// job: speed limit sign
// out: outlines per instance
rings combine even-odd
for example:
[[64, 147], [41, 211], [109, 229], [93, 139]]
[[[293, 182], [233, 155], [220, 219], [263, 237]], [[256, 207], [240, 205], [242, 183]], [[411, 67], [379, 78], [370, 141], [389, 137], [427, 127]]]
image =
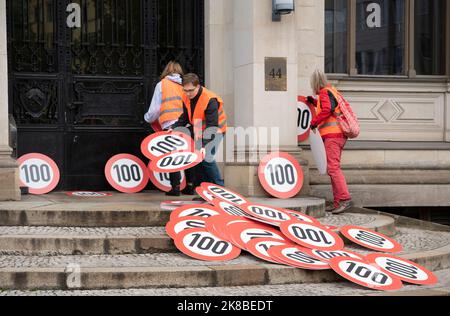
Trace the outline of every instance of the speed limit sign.
[[246, 250], [255, 256], [263, 260], [273, 263], [280, 264], [284, 264], [284, 262], [276, 258], [271, 256], [268, 252], [272, 247], [279, 246], [289, 246], [287, 245], [294, 246], [290, 242], [286, 242], [276, 239], [266, 238], [268, 239], [262, 238], [257, 238], [259, 239], [254, 239], [247, 243]]
[[411, 261], [401, 258], [386, 254], [370, 254], [366, 256], [366, 260], [370, 263], [374, 263], [383, 271], [408, 283], [419, 285], [435, 285], [438, 281], [437, 277], [430, 271], [423, 267]]
[[[171, 191], [172, 187], [170, 180], [170, 174], [168, 173], [162, 173], [150, 171], [149, 173], [150, 181], [160, 190], [164, 192], [167, 192]], [[184, 190], [185, 189], [187, 184], [185, 174], [184, 172], [181, 172], [181, 175], [180, 190]]]
[[205, 261], [228, 261], [236, 258], [241, 254], [241, 250], [230, 243], [215, 236], [204, 229], [190, 229], [178, 234], [175, 239], [175, 244], [178, 249], [185, 254], [193, 258]]
[[295, 158], [287, 153], [275, 152], [263, 158], [258, 170], [258, 176], [261, 184], [266, 191], [271, 195], [277, 198], [284, 199], [288, 199], [297, 195], [300, 191], [303, 185], [304, 177], [301, 167]]
[[176, 221], [177, 218], [188, 217], [200, 217], [207, 218], [220, 215], [221, 215], [225, 214], [213, 206], [197, 204], [198, 205], [188, 205], [177, 208], [176, 210], [171, 213], [170, 218], [171, 221]]
[[369, 263], [362, 260], [345, 257], [337, 257], [332, 259], [329, 264], [334, 271], [351, 282], [361, 285], [361, 286], [377, 290], [387, 291], [400, 290], [403, 286], [401, 280], [386, 273]]
[[316, 112], [314, 106], [310, 104], [304, 96], [299, 96], [297, 105], [298, 115], [297, 126], [298, 124], [298, 142], [301, 143], [307, 140], [309, 136], [311, 120], [315, 117]]
[[323, 261], [328, 262], [333, 258], [338, 257], [349, 257], [364, 260], [363, 256], [351, 251], [345, 250], [326, 251], [314, 249], [305, 249], [305, 252], [310, 255]]
[[193, 141], [190, 137], [185, 134], [178, 132], [159, 132], [149, 136], [145, 138], [141, 145], [141, 151], [148, 159], [153, 160], [160, 157], [172, 152], [177, 151], [190, 151], [194, 148], [193, 145]]
[[354, 226], [345, 226], [340, 228], [340, 232], [348, 239], [353, 242], [362, 246], [376, 251], [394, 253], [400, 252], [403, 248], [399, 243], [392, 239], [386, 236], [375, 231], [360, 227]]
[[166, 231], [169, 236], [173, 239], [175, 239], [178, 234], [183, 231], [188, 229], [192, 229], [205, 228], [205, 220], [204, 218], [196, 217], [181, 217], [183, 218], [179, 218], [175, 221], [169, 221], [166, 225]]
[[329, 270], [330, 268], [329, 264], [310, 255], [306, 253], [305, 248], [297, 246], [287, 245], [283, 245], [279, 246], [274, 246], [268, 250], [268, 254], [272, 257], [290, 266], [302, 269], [311, 270]]
[[126, 193], [137, 193], [143, 190], [149, 182], [149, 176], [147, 168], [143, 162], [138, 158], [132, 155], [126, 154], [121, 154], [113, 157], [108, 161], [105, 167], [105, 175], [110, 185], [119, 192]]
[[207, 202], [212, 203], [214, 199], [215, 199], [213, 195], [211, 195], [208, 191], [204, 189], [200, 186], [195, 189], [195, 190], [197, 194]]
[[210, 193], [213, 197], [232, 204], [238, 206], [243, 205], [248, 203], [248, 202], [243, 196], [228, 189], [217, 185], [212, 183], [206, 183], [206, 182], [201, 184], [201, 187]]
[[312, 249], [325, 250], [333, 251], [334, 250], [340, 250], [344, 248], [344, 242], [335, 232], [331, 231], [320, 225], [312, 223], [302, 222], [295, 220], [293, 221], [283, 222], [280, 227], [283, 234], [288, 238], [301, 246]]
[[160, 157], [151, 161], [149, 165], [149, 169], [154, 172], [167, 173], [172, 173], [182, 171], [193, 167], [201, 163], [203, 159], [201, 152], [181, 151], [176, 151]]
[[294, 217], [292, 217], [283, 210], [268, 206], [259, 204], [245, 204], [242, 208], [245, 212], [251, 216], [255, 217], [271, 224], [272, 225], [279, 226], [283, 222], [288, 221], [292, 221]]
[[20, 178], [21, 186], [28, 187], [31, 194], [40, 195], [49, 193], [58, 185], [60, 178], [60, 174], [59, 169], [55, 162], [50, 158], [44, 155], [36, 153], [32, 153], [23, 156], [18, 159], [20, 174]]

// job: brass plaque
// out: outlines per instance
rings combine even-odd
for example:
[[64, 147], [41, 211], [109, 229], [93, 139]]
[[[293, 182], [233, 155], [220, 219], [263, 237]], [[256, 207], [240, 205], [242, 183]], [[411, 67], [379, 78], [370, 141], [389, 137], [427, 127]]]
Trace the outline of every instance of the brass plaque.
[[265, 91], [287, 91], [287, 58], [273, 58], [265, 57]]

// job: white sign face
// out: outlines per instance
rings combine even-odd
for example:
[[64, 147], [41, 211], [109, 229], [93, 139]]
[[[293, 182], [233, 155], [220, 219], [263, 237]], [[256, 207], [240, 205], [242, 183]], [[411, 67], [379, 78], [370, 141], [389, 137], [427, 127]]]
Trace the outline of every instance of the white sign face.
[[219, 238], [206, 231], [205, 229], [189, 229], [177, 235], [174, 241], [177, 248], [185, 254], [196, 259], [207, 261], [226, 261], [235, 259], [241, 254], [241, 250], [230, 243]]
[[330, 260], [330, 265], [334, 271], [350, 281], [365, 287], [378, 290], [397, 290], [402, 289], [403, 285], [399, 278], [394, 278], [372, 265], [361, 260], [348, 258], [337, 257]]
[[157, 159], [152, 161], [149, 166], [150, 170], [156, 172], [167, 173], [171, 173], [185, 170], [189, 169], [202, 162], [202, 157], [200, 153], [187, 151], [188, 152], [176, 152], [160, 157]]
[[298, 115], [298, 138], [299, 142], [303, 142], [304, 141], [308, 138], [310, 129], [311, 122], [313, 117], [313, 115], [309, 106], [303, 102], [299, 102], [297, 103]]
[[247, 214], [240, 208], [227, 202], [219, 201], [218, 206], [219, 208], [228, 214], [234, 216], [246, 216]]
[[224, 214], [219, 210], [212, 206], [204, 205], [199, 205], [201, 204], [197, 205], [191, 205], [181, 207], [172, 212], [170, 218], [171, 221], [176, 221], [177, 218], [188, 217], [200, 217], [207, 218], [216, 216]]
[[296, 243], [304, 247], [312, 249], [325, 250], [340, 250], [344, 248], [344, 243], [342, 239], [335, 233], [327, 230], [323, 227], [316, 224], [296, 221], [292, 221], [290, 222], [283, 222], [280, 227], [285, 236]]
[[131, 155], [124, 154], [115, 156], [109, 160], [105, 168], [105, 176], [112, 187], [123, 193], [137, 193], [143, 190], [148, 183], [149, 177], [147, 169], [144, 163], [138, 158]]
[[369, 263], [374, 263], [378, 266], [384, 271], [404, 281], [412, 284], [423, 285], [435, 285], [438, 281], [437, 277], [431, 272], [425, 268], [411, 261], [389, 255], [383, 254], [369, 254], [366, 258]]
[[173, 239], [175, 239], [178, 234], [183, 231], [188, 229], [192, 229], [205, 228], [206, 224], [205, 223], [205, 219], [203, 219], [199, 217], [184, 217], [182, 218], [178, 218], [176, 222], [171, 222], [173, 221], [168, 222], [166, 226], [166, 231], [169, 236]]
[[303, 269], [312, 270], [326, 270], [330, 269], [328, 263], [322, 261], [316, 258], [311, 256], [305, 252], [303, 248], [299, 247], [295, 247], [290, 245], [286, 245], [282, 246], [277, 246], [273, 247], [268, 250], [269, 255], [274, 258], [291, 266]]
[[240, 195], [227, 189], [217, 185], [209, 183], [202, 183], [202, 188], [203, 188], [216, 198], [217, 198], [224, 201], [238, 206], [243, 205], [247, 203], [246, 199]]
[[357, 259], [364, 260], [363, 256], [350, 251], [344, 250], [329, 251], [306, 249], [305, 252], [323, 261], [328, 262], [332, 259], [338, 257], [348, 257]]
[[58, 185], [60, 178], [59, 169], [54, 161], [48, 157], [44, 155], [34, 153], [23, 156], [18, 160], [20, 173], [20, 179], [22, 186], [28, 187], [31, 194], [37, 194], [37, 195], [49, 193]]
[[294, 157], [286, 153], [274, 153], [262, 158], [258, 173], [261, 184], [266, 191], [273, 196], [278, 198], [285, 199], [291, 198], [299, 193], [303, 185], [303, 173], [300, 166]]
[[287, 221], [291, 221], [294, 219], [290, 215], [283, 211], [278, 209], [263, 205], [252, 204], [244, 206], [244, 211], [250, 215], [257, 218], [265, 221], [277, 226], [281, 223]]
[[151, 160], [155, 159], [176, 151], [190, 151], [192, 148], [192, 140], [188, 136], [181, 133], [171, 132], [160, 132], [152, 135], [148, 137], [142, 142], [141, 149], [144, 155]]
[[[172, 188], [170, 180], [170, 174], [168, 173], [162, 173], [150, 171], [150, 179], [155, 186], [160, 190], [164, 192], [169, 192]], [[180, 189], [180, 190], [184, 190], [186, 186], [186, 181], [185, 174], [182, 170], [181, 174]]]
[[389, 252], [394, 253], [402, 251], [402, 246], [394, 240], [377, 232], [369, 230], [364, 228], [353, 226], [345, 226], [340, 229], [340, 231], [343, 235], [350, 240], [364, 247], [374, 250], [384, 252]]

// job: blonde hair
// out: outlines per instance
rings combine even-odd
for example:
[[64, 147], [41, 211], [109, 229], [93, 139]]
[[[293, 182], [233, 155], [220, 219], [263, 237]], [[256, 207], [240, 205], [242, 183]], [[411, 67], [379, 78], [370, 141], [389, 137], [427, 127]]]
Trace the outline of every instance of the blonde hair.
[[328, 82], [326, 74], [321, 70], [317, 69], [316, 69], [312, 75], [311, 78], [310, 82], [311, 86], [312, 89], [315, 94], [319, 94], [320, 90], [328, 86]]
[[184, 74], [182, 67], [178, 62], [174, 61], [170, 61], [167, 65], [162, 73], [160, 78], [161, 80], [170, 75], [177, 74], [183, 76]]

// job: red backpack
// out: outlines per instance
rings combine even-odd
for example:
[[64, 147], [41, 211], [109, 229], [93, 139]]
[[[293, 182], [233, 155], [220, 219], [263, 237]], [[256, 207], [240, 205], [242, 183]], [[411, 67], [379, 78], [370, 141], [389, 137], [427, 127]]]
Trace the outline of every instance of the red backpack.
[[333, 94], [340, 108], [341, 113], [334, 113], [336, 119], [340, 125], [344, 135], [350, 139], [354, 139], [358, 137], [360, 133], [360, 125], [356, 115], [354, 113], [349, 103], [337, 90], [333, 89]]

